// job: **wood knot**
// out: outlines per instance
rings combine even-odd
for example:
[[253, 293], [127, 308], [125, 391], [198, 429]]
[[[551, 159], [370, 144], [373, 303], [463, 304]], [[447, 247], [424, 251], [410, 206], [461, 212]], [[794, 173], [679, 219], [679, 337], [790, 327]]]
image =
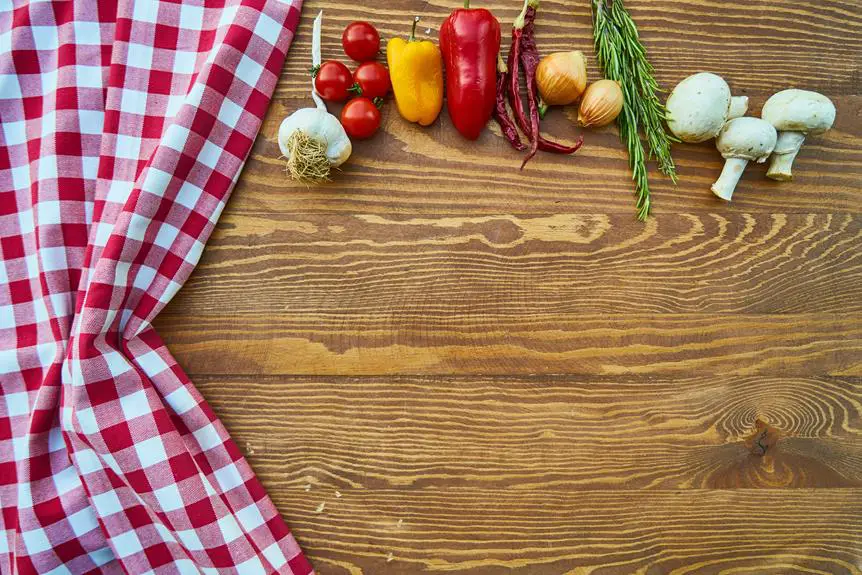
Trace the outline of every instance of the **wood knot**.
[[764, 456], [767, 452], [776, 445], [780, 437], [780, 431], [770, 425], [759, 418], [755, 421], [755, 428], [752, 434], [746, 438], [745, 445], [752, 454], [758, 456]]

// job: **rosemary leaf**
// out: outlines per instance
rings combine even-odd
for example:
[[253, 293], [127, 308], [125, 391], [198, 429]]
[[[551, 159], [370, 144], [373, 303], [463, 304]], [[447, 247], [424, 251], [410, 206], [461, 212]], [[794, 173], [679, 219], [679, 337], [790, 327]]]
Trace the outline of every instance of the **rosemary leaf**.
[[[658, 96], [660, 89], [654, 76], [654, 70], [646, 56], [646, 50], [640, 41], [636, 26], [621, 0], [591, 0], [594, 34], [594, 44], [598, 62], [606, 78], [620, 82], [624, 97], [623, 110], [617, 120], [621, 139], [628, 149], [630, 167], [637, 197], [637, 211], [639, 220], [645, 220], [649, 216], [651, 205], [649, 183], [646, 163], [648, 159], [656, 159], [660, 171], [676, 182], [676, 170], [671, 154], [671, 144], [677, 140], [667, 132], [664, 126], [666, 111]], [[648, 154], [640, 135], [641, 129], [645, 136], [648, 148]]]

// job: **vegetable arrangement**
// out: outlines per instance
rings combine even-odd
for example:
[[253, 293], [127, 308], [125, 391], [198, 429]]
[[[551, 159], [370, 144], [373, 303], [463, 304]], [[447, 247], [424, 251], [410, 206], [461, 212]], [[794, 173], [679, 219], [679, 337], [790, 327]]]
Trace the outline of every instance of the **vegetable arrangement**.
[[[352, 75], [344, 63], [332, 60], [321, 63], [321, 34], [323, 11], [314, 20], [312, 34], [312, 97], [317, 107], [297, 110], [285, 119], [280, 126], [278, 136], [279, 149], [286, 160], [286, 169], [292, 179], [308, 184], [318, 183], [330, 180], [330, 172], [345, 162], [352, 152], [351, 138], [362, 139], [371, 137], [379, 128], [381, 120], [380, 106], [390, 86], [388, 71], [380, 64], [372, 62], [379, 50], [379, 36], [373, 26], [364, 22], [353, 23], [345, 29], [342, 40], [345, 53], [355, 60], [363, 62]], [[349, 101], [342, 110], [340, 119], [329, 113], [324, 101], [342, 102], [358, 94], [366, 94]]]
[[[711, 191], [728, 202], [748, 162], [772, 161], [766, 176], [781, 181], [792, 179], [791, 166], [807, 136], [821, 134], [832, 127], [836, 111], [832, 101], [820, 94], [794, 88], [774, 94], [763, 107], [761, 118], [747, 117], [748, 97], [732, 95], [726, 80], [712, 73], [700, 72], [682, 80], [662, 104], [658, 83], [635, 24], [621, 0], [590, 0], [594, 49], [604, 77], [588, 85], [586, 56], [576, 49], [540, 56], [533, 31], [540, 0], [525, 0], [513, 24], [508, 55], [502, 54], [500, 24], [489, 10], [471, 7], [468, 0], [443, 21], [439, 35], [439, 48], [432, 40], [416, 38], [417, 15], [407, 38], [393, 37], [386, 44], [387, 67], [375, 60], [380, 50], [380, 35], [368, 22], [352, 22], [341, 34], [344, 53], [359, 64], [353, 72], [341, 61], [320, 62], [321, 12], [314, 21], [312, 45], [313, 107], [298, 110], [283, 121], [277, 138], [291, 178], [311, 184], [328, 180], [331, 169], [345, 162], [353, 149], [350, 140], [371, 138], [380, 127], [385, 98], [391, 89], [399, 113], [406, 121], [428, 127], [436, 120], [444, 104], [444, 66], [446, 103], [453, 126], [467, 140], [477, 140], [492, 116], [499, 125], [503, 136], [515, 150], [525, 152], [521, 169], [540, 151], [571, 155], [584, 144], [581, 135], [572, 146], [552, 141], [541, 135], [540, 124], [550, 106], [578, 105], [577, 122], [582, 128], [599, 128], [616, 121], [621, 139], [627, 150], [637, 199], [637, 217], [646, 220], [652, 205], [646, 161], [655, 160], [659, 170], [676, 182], [677, 174], [670, 148], [674, 142], [698, 143], [713, 139], [726, 164]], [[324, 101], [345, 102], [338, 118], [328, 113]]]

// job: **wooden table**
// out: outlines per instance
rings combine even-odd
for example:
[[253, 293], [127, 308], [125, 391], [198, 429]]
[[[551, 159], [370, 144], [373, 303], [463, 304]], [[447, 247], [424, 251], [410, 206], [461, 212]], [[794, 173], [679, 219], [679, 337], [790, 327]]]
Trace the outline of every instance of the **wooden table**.
[[[796, 181], [781, 184], [765, 179], [765, 166], [749, 166], [731, 205], [720, 202], [708, 191], [723, 162], [712, 144], [676, 146], [679, 186], [653, 172], [654, 216], [645, 224], [636, 222], [626, 157], [614, 127], [586, 133], [586, 146], [572, 159], [541, 154], [520, 174], [520, 158], [492, 126], [476, 144], [461, 140], [445, 115], [426, 130], [402, 121], [392, 102], [384, 110], [383, 130], [373, 140], [356, 144], [352, 158], [331, 185], [309, 188], [287, 181], [275, 142], [277, 127], [288, 112], [309, 104], [310, 23], [323, 2], [308, 1], [271, 109], [244, 173], [195, 274], [159, 320], [160, 332], [236, 439], [321, 574], [551, 574], [862, 573], [862, 7], [860, 0], [784, 0], [730, 3], [705, 0], [628, 0], [662, 84], [667, 88], [699, 69], [721, 73], [757, 114], [768, 95], [790, 85], [820, 91], [833, 98], [839, 110], [834, 130], [807, 142], [794, 168]], [[458, 2], [394, 0], [326, 4], [323, 58], [342, 58], [340, 32], [351, 20], [370, 19], [386, 38], [406, 34], [415, 13], [436, 41], [439, 23]], [[543, 0], [536, 30], [542, 53], [577, 48], [589, 55], [591, 79], [597, 79], [587, 0]], [[573, 109], [554, 111], [542, 127], [555, 138], [574, 140]], [[506, 38], [520, 1], [482, 1], [500, 18]], [[746, 443], [759, 419], [779, 434]]]

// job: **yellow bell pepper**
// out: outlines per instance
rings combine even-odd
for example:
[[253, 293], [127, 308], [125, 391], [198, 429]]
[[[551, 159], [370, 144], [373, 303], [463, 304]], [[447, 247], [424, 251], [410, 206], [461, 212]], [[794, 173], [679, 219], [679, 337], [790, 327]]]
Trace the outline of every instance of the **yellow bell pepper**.
[[416, 41], [415, 32], [419, 17], [414, 20], [409, 40], [398, 37], [391, 38], [387, 44], [387, 59], [393, 92], [399, 112], [404, 119], [427, 126], [434, 122], [441, 110], [443, 99], [443, 82], [442, 59], [440, 49], [429, 40]]

